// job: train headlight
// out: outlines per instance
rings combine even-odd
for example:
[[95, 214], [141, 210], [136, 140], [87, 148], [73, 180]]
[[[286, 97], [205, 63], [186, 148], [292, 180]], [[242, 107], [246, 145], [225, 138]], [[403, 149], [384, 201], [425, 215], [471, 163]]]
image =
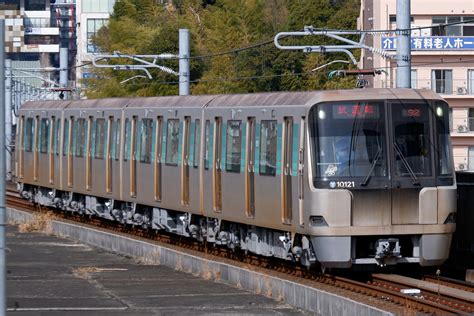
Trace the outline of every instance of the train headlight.
[[322, 110], [321, 109], [318, 113], [318, 115], [319, 119], [324, 120], [326, 117], [326, 112]]
[[437, 107], [436, 110], [436, 112], [437, 116], [442, 117], [443, 115], [443, 109], [441, 107]]

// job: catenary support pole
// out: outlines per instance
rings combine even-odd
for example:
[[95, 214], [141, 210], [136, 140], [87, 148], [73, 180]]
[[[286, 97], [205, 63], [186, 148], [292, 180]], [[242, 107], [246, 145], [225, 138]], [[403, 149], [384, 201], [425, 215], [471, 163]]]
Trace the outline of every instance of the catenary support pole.
[[190, 52], [189, 47], [189, 29], [179, 29], [179, 95], [183, 96], [184, 95], [189, 95], [190, 74], [189, 73], [190, 70], [189, 59]]
[[5, 41], [4, 43], [5, 35], [5, 20], [1, 19], [0, 22], [0, 85], [0, 109], [0, 316], [4, 316], [6, 313], [6, 261], [5, 250], [6, 240], [5, 242], [6, 235], [5, 231], [6, 209], [6, 204], [5, 161], [5, 92]]
[[397, 39], [397, 88], [411, 88], [411, 40], [410, 21], [411, 12], [410, 7], [410, 0], [397, 0], [396, 6], [397, 10], [396, 17], [398, 34]]
[[67, 87], [68, 83], [68, 69], [67, 71], [68, 65], [68, 48], [62, 47], [60, 49], [60, 87]]
[[11, 166], [11, 155], [12, 125], [12, 61], [8, 58], [5, 62], [5, 138], [7, 151], [6, 152], [6, 174], [7, 180], [11, 180], [12, 173]]

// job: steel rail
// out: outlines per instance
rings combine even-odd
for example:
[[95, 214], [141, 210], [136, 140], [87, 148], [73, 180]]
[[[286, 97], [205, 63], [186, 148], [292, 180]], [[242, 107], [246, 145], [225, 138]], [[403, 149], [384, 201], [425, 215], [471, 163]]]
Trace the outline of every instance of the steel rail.
[[250, 265], [273, 274], [282, 274], [282, 277], [291, 279], [293, 281], [315, 286], [322, 284], [347, 291], [356, 295], [362, 295], [368, 298], [375, 298], [382, 305], [386, 306], [387, 310], [398, 310], [402, 308], [406, 311], [414, 311], [436, 315], [457, 314], [473, 314], [443, 303], [443, 301], [437, 302], [421, 299], [404, 294], [389, 288], [385, 288], [371, 283], [366, 283], [338, 276], [318, 272], [281, 260], [274, 260], [250, 254], [246, 254], [242, 251], [236, 251], [206, 243], [202, 243], [191, 239], [169, 233], [146, 230], [138, 227], [125, 226], [120, 223], [114, 222], [91, 216], [83, 216], [70, 212], [46, 208], [39, 208], [34, 203], [23, 200], [16, 191], [7, 188], [7, 205], [18, 207], [23, 210], [37, 212], [49, 212], [54, 211], [54, 216], [61, 219], [79, 222], [87, 226], [98, 227], [120, 234], [136, 237], [182, 249], [200, 252], [207, 256], [214, 256], [231, 260], [237, 263]]

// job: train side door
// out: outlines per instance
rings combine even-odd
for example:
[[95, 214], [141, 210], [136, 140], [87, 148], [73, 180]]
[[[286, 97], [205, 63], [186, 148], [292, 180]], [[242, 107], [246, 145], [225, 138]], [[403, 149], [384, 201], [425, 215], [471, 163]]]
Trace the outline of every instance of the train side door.
[[293, 119], [290, 117], [285, 117], [284, 122], [283, 138], [282, 151], [282, 170], [281, 179], [282, 191], [281, 198], [282, 222], [289, 224], [291, 223], [292, 215], [292, 184], [291, 173], [292, 163], [293, 123]]
[[137, 183], [136, 181], [137, 165], [136, 161], [137, 153], [136, 147], [137, 129], [137, 116], [133, 116], [131, 123], [130, 149], [130, 166], [129, 164], [130, 170], [130, 186], [129, 190], [131, 198], [132, 197], [136, 197], [137, 192], [136, 187]]
[[184, 121], [183, 136], [182, 134], [183, 139], [182, 143], [183, 143], [182, 155], [181, 164], [181, 204], [184, 206], [189, 205], [189, 165], [190, 143], [190, 135], [191, 121], [191, 117], [185, 115]]
[[255, 213], [255, 169], [254, 165], [255, 157], [255, 151], [256, 129], [256, 122], [255, 117], [248, 117], [247, 124], [248, 128], [246, 137], [247, 137], [247, 154], [245, 173], [246, 176], [245, 181], [246, 192], [245, 199], [245, 209], [247, 217], [254, 217]]
[[156, 121], [155, 136], [155, 149], [154, 172], [154, 200], [161, 203], [162, 197], [162, 154], [163, 122], [163, 116], [158, 116]]
[[213, 208], [215, 212], [221, 212], [222, 208], [222, 186], [221, 180], [222, 168], [221, 164], [222, 150], [222, 117], [216, 117], [214, 121], [215, 128], [214, 129], [214, 144], [215, 144], [213, 152], [213, 166], [212, 164], [213, 172]]

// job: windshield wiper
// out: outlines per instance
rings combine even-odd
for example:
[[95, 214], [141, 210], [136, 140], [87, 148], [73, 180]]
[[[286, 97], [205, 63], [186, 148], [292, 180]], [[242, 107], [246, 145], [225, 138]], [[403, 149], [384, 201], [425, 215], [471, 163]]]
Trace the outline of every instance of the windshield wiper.
[[369, 180], [372, 174], [377, 162], [381, 156], [382, 150], [382, 149], [383, 148], [379, 147], [374, 158], [368, 173], [360, 185], [363, 186], [367, 186]]
[[415, 174], [411, 168], [409, 164], [398, 145], [395, 141], [394, 143], [394, 147], [403, 164], [412, 178], [413, 180], [413, 185], [420, 185], [420, 184]]

